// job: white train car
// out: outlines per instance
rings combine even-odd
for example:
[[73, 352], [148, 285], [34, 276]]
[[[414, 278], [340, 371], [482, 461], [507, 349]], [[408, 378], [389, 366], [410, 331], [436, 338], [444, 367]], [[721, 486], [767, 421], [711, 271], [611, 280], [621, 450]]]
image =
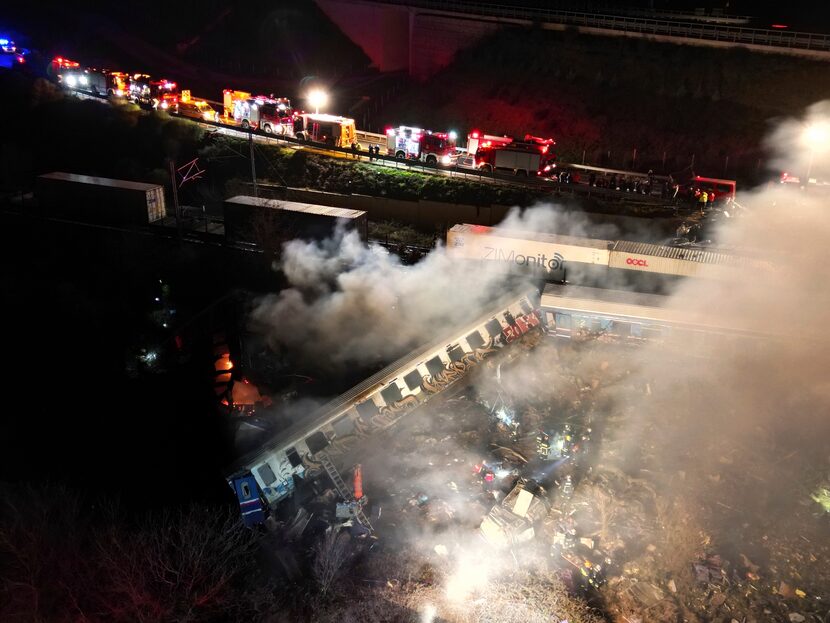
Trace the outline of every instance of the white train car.
[[462, 260], [472, 260], [498, 263], [507, 269], [522, 268], [540, 270], [551, 280], [564, 282], [566, 266], [578, 265], [607, 267], [610, 262], [610, 250], [614, 243], [609, 240], [599, 240], [542, 233], [509, 231], [481, 225], [457, 224], [447, 232], [447, 251], [450, 257]]
[[558, 338], [579, 340], [597, 338], [614, 343], [638, 345], [651, 342], [676, 347], [686, 356], [729, 352], [751, 354], [763, 346], [763, 341], [783, 337], [770, 333], [762, 334], [747, 330], [733, 319], [714, 313], [705, 313], [671, 305], [669, 296], [555, 284], [547, 284], [543, 292], [540, 305], [547, 333]]
[[604, 280], [615, 276], [648, 278], [669, 279], [680, 277], [695, 277], [719, 280], [741, 279], [747, 270], [760, 271], [771, 270], [771, 262], [720, 249], [695, 247], [676, 247], [637, 242], [594, 239], [541, 233], [508, 231], [486, 226], [459, 224], [449, 230], [447, 236], [447, 252], [453, 259], [491, 262], [512, 270], [523, 269], [540, 270], [549, 281], [568, 281], [589, 284], [602, 284]]
[[530, 332], [542, 329], [542, 316], [538, 307], [539, 291], [532, 290], [521, 294], [511, 294], [485, 316], [402, 358], [282, 432], [261, 448], [238, 461], [228, 479], [238, 498], [246, 524], [253, 525], [263, 522], [267, 512], [292, 495], [298, 483], [322, 473], [319, 453], [323, 453], [339, 467], [348, 451], [360, 440], [392, 425], [407, 413], [463, 377], [485, 359]]

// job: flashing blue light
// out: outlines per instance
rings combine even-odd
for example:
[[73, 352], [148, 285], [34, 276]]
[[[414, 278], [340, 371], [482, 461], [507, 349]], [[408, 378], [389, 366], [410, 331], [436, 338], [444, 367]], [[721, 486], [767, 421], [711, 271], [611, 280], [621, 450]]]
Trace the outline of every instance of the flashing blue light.
[[9, 44], [9, 40], [5, 38], [0, 38], [0, 46], [6, 46]]

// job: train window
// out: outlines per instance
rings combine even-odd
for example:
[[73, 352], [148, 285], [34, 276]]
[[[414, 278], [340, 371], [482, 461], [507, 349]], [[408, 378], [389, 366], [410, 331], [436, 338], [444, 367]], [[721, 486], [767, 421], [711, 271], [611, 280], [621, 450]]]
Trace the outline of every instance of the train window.
[[352, 420], [347, 416], [343, 416], [334, 422], [332, 425], [335, 435], [340, 436], [346, 436], [351, 434], [354, 429], [354, 424]]
[[609, 329], [609, 333], [612, 335], [622, 337], [628, 337], [631, 332], [631, 323], [620, 321], [613, 321]]
[[287, 450], [286, 454], [289, 462], [292, 467], [297, 467], [302, 464], [302, 460], [294, 447], [292, 447]]
[[393, 383], [381, 391], [381, 395], [387, 405], [402, 400], [402, 395], [400, 387], [395, 383]]
[[502, 326], [500, 322], [496, 319], [492, 319], [486, 323], [485, 327], [490, 337], [496, 337], [502, 334]]
[[533, 309], [532, 308], [527, 302], [526, 300], [522, 299], [520, 303], [520, 306], [524, 315], [526, 315], [532, 313]]
[[431, 376], [436, 376], [444, 371], [444, 365], [440, 358], [436, 356], [426, 362], [426, 366]]
[[476, 331], [466, 336], [466, 339], [470, 347], [473, 349], [481, 348], [486, 343], [478, 331]]
[[642, 324], [635, 323], [631, 325], [631, 336], [636, 337], [644, 337], [642, 332], [643, 328]]
[[257, 473], [264, 485], [269, 486], [277, 479], [271, 467], [266, 463], [257, 468]]
[[329, 441], [322, 431], [316, 431], [304, 440], [312, 455], [322, 450], [329, 445]]
[[373, 401], [367, 399], [367, 401], [360, 403], [356, 405], [356, 409], [359, 415], [364, 419], [368, 419], [372, 417], [378, 413], [378, 408]]
[[568, 330], [572, 327], [571, 317], [569, 314], [555, 313], [555, 324], [557, 328], [562, 329]]
[[418, 368], [404, 375], [403, 379], [408, 388], [413, 391], [420, 387], [422, 379], [422, 375]]
[[510, 311], [504, 311], [503, 316], [508, 325], [514, 325], [515, 323], [515, 319], [513, 315]]
[[464, 350], [460, 346], [456, 345], [448, 349], [448, 354], [452, 362], [456, 362], [461, 361], [465, 354]]
[[650, 326], [642, 326], [642, 337], [648, 339], [659, 339], [662, 334], [661, 327], [654, 325]]
[[240, 488], [243, 498], [247, 500], [247, 499], [251, 498], [251, 493], [250, 488], [247, 482], [242, 482]]

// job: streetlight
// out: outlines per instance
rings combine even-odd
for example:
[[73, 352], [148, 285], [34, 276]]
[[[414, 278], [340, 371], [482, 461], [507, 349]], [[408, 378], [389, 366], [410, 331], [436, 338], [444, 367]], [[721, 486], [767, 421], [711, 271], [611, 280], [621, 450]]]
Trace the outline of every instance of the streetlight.
[[802, 134], [802, 141], [809, 149], [809, 158], [807, 172], [807, 183], [809, 183], [815, 152], [818, 147], [826, 147], [830, 141], [830, 127], [827, 122], [815, 122], [806, 126]]
[[315, 89], [308, 92], [307, 99], [310, 105], [315, 108], [315, 114], [319, 114], [319, 108], [323, 107], [327, 104], [328, 100], [328, 94], [324, 91], [320, 89]]

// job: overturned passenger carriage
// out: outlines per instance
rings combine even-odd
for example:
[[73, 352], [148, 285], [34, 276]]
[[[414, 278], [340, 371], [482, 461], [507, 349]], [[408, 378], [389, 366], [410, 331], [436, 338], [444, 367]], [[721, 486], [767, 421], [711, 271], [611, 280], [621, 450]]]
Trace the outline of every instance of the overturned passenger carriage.
[[322, 473], [322, 453], [338, 467], [342, 466], [349, 451], [361, 440], [394, 424], [403, 416], [459, 380], [489, 357], [532, 332], [541, 330], [543, 320], [539, 305], [539, 291], [534, 289], [520, 294], [513, 294], [502, 300], [490, 313], [434, 342], [409, 354], [390, 365], [279, 434], [261, 447], [238, 461], [228, 479], [238, 498], [246, 525], [251, 526], [263, 522], [268, 512], [294, 493], [298, 486]]

